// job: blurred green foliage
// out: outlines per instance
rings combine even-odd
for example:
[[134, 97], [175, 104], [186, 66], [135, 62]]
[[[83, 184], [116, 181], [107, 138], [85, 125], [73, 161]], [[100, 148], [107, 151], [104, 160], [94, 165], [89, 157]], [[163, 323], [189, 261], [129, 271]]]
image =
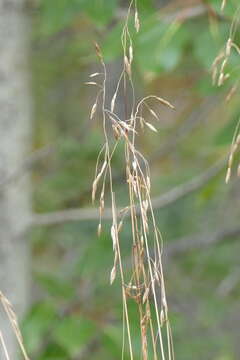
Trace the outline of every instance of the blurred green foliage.
[[[40, 213], [89, 205], [91, 185], [97, 156], [102, 144], [102, 135], [98, 120], [89, 121], [89, 112], [97, 90], [84, 86], [89, 74], [99, 69], [93, 46], [95, 39], [101, 46], [107, 63], [117, 64], [121, 55], [121, 39], [122, 19], [118, 12], [126, 12], [126, 2], [113, 0], [41, 0], [33, 16], [32, 53], [33, 91], [35, 107], [35, 124], [34, 147], [39, 148], [51, 146], [49, 152], [33, 170], [33, 189], [34, 209]], [[238, 0], [228, 0], [224, 14], [227, 18], [220, 22], [206, 11], [202, 15], [190, 17], [182, 21], [172, 21], [172, 15], [188, 7], [203, 6], [201, 1], [189, 2], [170, 1], [167, 7], [159, 7], [158, 1], [138, 0], [141, 27], [139, 34], [135, 34], [132, 17], [129, 22], [134, 45], [134, 74], [139, 94], [156, 93], [173, 101], [177, 110], [173, 115], [160, 109], [159, 134], [148, 131], [139, 137], [139, 146], [147, 158], [159, 150], [159, 146], [167, 147], [174, 135], [178, 138], [179, 131], [187, 132], [180, 142], [176, 140], [163, 156], [151, 162], [153, 187], [152, 194], [156, 196], [194, 177], [227, 152], [239, 117], [239, 101], [233, 98], [227, 105], [224, 101], [224, 97], [236, 79], [234, 74], [222, 88], [212, 87], [210, 69], [212, 62], [227, 39], [231, 20], [238, 5]], [[34, 284], [33, 305], [23, 323], [23, 327], [26, 344], [32, 358], [37, 360], [114, 359], [120, 358], [122, 342], [122, 318], [121, 295], [119, 280], [110, 288], [109, 275], [112, 264], [112, 247], [109, 235], [109, 222], [104, 223], [104, 231], [99, 239], [96, 235], [97, 221], [90, 221], [35, 228], [30, 235], [32, 244]], [[239, 360], [239, 290], [236, 286], [226, 294], [220, 294], [221, 285], [238, 266], [239, 245], [227, 239], [223, 244], [195, 250], [166, 260], [165, 271], [177, 360]], [[157, 212], [157, 218], [164, 237], [166, 246], [187, 235], [204, 234], [239, 224], [239, 209], [236, 205], [237, 184], [227, 187], [223, 183], [224, 176], [223, 172], [198, 191]], [[123, 256], [128, 267], [131, 253], [129, 224], [127, 220], [122, 235]], [[139, 335], [139, 326], [134, 309], [134, 303], [129, 300], [130, 311], [135, 333]], [[118, 174], [122, 164], [122, 148], [120, 147], [114, 160], [114, 174]], [[236, 64], [240, 61], [234, 54], [228, 65], [228, 72], [235, 74]], [[115, 186], [123, 204], [127, 200], [121, 182]], [[220, 14], [221, 0], [206, 1]], [[139, 349], [139, 339], [136, 335], [135, 347]], [[196, 120], [202, 112], [201, 122]]]

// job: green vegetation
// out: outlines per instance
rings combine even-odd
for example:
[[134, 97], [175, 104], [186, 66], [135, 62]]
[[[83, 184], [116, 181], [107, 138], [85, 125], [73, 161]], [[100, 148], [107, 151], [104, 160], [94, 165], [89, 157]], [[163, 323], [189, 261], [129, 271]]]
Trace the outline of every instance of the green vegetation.
[[[177, 360], [239, 360], [239, 304], [240, 296], [239, 237], [239, 180], [236, 175], [237, 155], [233, 164], [232, 177], [229, 184], [225, 185], [226, 165], [218, 162], [228, 154], [239, 116], [239, 89], [226, 101], [227, 96], [237, 81], [240, 57], [236, 50], [232, 52], [225, 71], [231, 75], [221, 87], [212, 84], [211, 65], [228, 40], [231, 23], [239, 5], [239, 0], [228, 0], [225, 9], [221, 12], [221, 1], [165, 1], [161, 8], [156, 0], [137, 0], [141, 27], [137, 35], [134, 29], [134, 14], [130, 16], [129, 24], [134, 48], [133, 77], [138, 98], [154, 94], [170, 101], [176, 108], [172, 112], [152, 102], [151, 107], [159, 118], [159, 122], [148, 110], [144, 115], [158, 130], [158, 134], [147, 128], [137, 136], [137, 145], [150, 163], [152, 178], [152, 199], [186, 183], [186, 195], [156, 208], [156, 218], [164, 239], [163, 259], [170, 318]], [[94, 48], [94, 41], [100, 43], [109, 72], [110, 79], [107, 89], [110, 103], [116, 84], [116, 74], [121, 72], [121, 30], [128, 3], [116, 0], [40, 0], [32, 12], [33, 23], [32, 50], [33, 93], [35, 106], [34, 141], [35, 150], [44, 150], [33, 169], [33, 187], [34, 209], [37, 214], [49, 214], [68, 209], [91, 207], [91, 190], [97, 156], [104, 141], [98, 111], [93, 119], [89, 120], [89, 113], [97, 93], [95, 86], [85, 86], [90, 74], [101, 70]], [[38, 360], [120, 359], [122, 346], [122, 303], [120, 277], [110, 287], [109, 278], [113, 260], [110, 220], [103, 220], [101, 236], [97, 237], [98, 217], [91, 220], [66, 221], [63, 215], [60, 222], [44, 226], [36, 215], [36, 224], [29, 235], [33, 256], [32, 268], [34, 280], [33, 304], [23, 322], [23, 333], [30, 358]], [[119, 204], [125, 207], [127, 198], [122, 176], [124, 147], [120, 144], [112, 162], [115, 187]], [[122, 255], [125, 260], [126, 270], [130, 270], [131, 250], [131, 223], [126, 221], [121, 234]], [[136, 334], [140, 332], [134, 299], [129, 299], [130, 320]], [[212, 167], [217, 171], [206, 180], [198, 178]], [[136, 336], [133, 345], [140, 357], [140, 339]], [[199, 184], [194, 191], [190, 191], [189, 181]], [[106, 198], [106, 207], [110, 207], [110, 193]], [[234, 41], [239, 44], [239, 30]], [[121, 110], [121, 99], [116, 105]], [[127, 351], [124, 359], [130, 359]]]

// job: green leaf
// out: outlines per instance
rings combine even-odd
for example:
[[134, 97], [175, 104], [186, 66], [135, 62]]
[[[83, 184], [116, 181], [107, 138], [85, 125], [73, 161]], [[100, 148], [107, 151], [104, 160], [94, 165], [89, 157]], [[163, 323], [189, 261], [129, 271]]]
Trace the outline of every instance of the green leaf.
[[122, 30], [122, 24], [117, 24], [106, 36], [103, 43], [102, 48], [103, 53], [105, 61], [109, 62], [118, 57], [122, 54], [121, 36]]
[[36, 359], [39, 360], [69, 360], [69, 358], [68, 354], [65, 350], [65, 349], [60, 346], [59, 345], [54, 343], [50, 343], [46, 348], [41, 356]]
[[48, 291], [48, 293], [55, 297], [67, 299], [71, 298], [74, 294], [74, 289], [66, 280], [58, 278], [49, 274], [37, 274], [37, 279], [44, 288], [44, 289]]
[[144, 15], [148, 14], [152, 14], [153, 13], [157, 10], [153, 0], [141, 0], [137, 2], [138, 14], [139, 12], [140, 18], [144, 13]]
[[[102, 337], [102, 341], [104, 346], [112, 355], [113, 356], [117, 358], [121, 352], [122, 346], [122, 331], [121, 327], [113, 326], [108, 325], [104, 330], [103, 336]], [[126, 356], [128, 355], [126, 351], [125, 357]], [[128, 359], [128, 357], [125, 358]]]
[[44, 335], [51, 329], [57, 318], [56, 312], [53, 306], [49, 303], [40, 303], [35, 305], [34, 305], [23, 321], [23, 334], [27, 349], [31, 352], [37, 349], [40, 345], [42, 341]]
[[95, 325], [88, 319], [80, 318], [76, 316], [63, 319], [59, 325], [55, 328], [53, 337], [57, 343], [67, 350], [70, 355], [73, 356], [77, 354], [83, 348], [84, 348], [95, 334], [96, 330]]
[[189, 36], [185, 28], [178, 23], [174, 23], [169, 25], [165, 24], [157, 19], [150, 19], [142, 24], [141, 30], [136, 41], [136, 53], [137, 61], [142, 71], [150, 71], [156, 73], [163, 71], [168, 71], [173, 69], [177, 66], [181, 59], [185, 46], [189, 40]]
[[85, 12], [88, 14], [97, 25], [105, 25], [109, 22], [111, 21], [116, 10], [118, 4], [118, 0], [94, 0], [88, 1], [90, 0], [85, 0], [84, 7]]
[[41, 4], [41, 9], [40, 7], [42, 18], [42, 33], [45, 35], [50, 35], [62, 29], [70, 24], [73, 19], [83, 8], [83, 4], [84, 0], [75, 0], [71, 1], [67, 0], [43, 0]]
[[43, 0], [41, 6], [40, 10], [42, 16], [41, 29], [42, 34], [47, 35], [51, 35], [59, 31], [72, 24], [75, 19], [82, 13], [85, 12], [93, 21], [95, 25], [105, 25], [110, 22], [113, 17], [118, 4], [118, 0], [90, 0], [50, 0]]

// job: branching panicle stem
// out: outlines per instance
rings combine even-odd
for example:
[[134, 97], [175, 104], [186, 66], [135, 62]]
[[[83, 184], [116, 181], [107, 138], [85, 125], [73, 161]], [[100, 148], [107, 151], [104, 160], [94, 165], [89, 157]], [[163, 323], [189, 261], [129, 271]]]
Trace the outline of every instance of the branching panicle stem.
[[[168, 311], [161, 258], [161, 236], [157, 227], [150, 194], [150, 175], [149, 166], [145, 158], [136, 148], [136, 138], [140, 124], [142, 128], [148, 127], [151, 131], [157, 131], [154, 126], [142, 117], [142, 106], [147, 107], [151, 116], [158, 118], [147, 102], [150, 98], [160, 104], [173, 109], [173, 105], [159, 96], [151, 95], [145, 97], [136, 104], [134, 87], [132, 79], [132, 65], [134, 56], [133, 45], [128, 25], [132, 8], [134, 7], [135, 17], [135, 30], [139, 32], [140, 24], [137, 9], [137, 0], [131, 0], [124, 25], [121, 38], [123, 50], [123, 69], [118, 81], [116, 89], [112, 99], [110, 109], [106, 107], [106, 85], [107, 73], [100, 47], [96, 44], [96, 51], [103, 68], [103, 82], [99, 85], [101, 89], [101, 110], [105, 143], [100, 152], [97, 162], [95, 178], [93, 185], [93, 201], [97, 192], [97, 186], [102, 180], [102, 188], [100, 198], [100, 229], [102, 215], [104, 208], [104, 197], [107, 176], [111, 198], [112, 219], [111, 236], [113, 244], [114, 262], [110, 278], [111, 284], [115, 279], [118, 267], [120, 274], [122, 289], [123, 313], [123, 340], [122, 359], [126, 351], [124, 339], [126, 332], [128, 340], [128, 349], [131, 360], [136, 358], [133, 349], [131, 323], [128, 311], [128, 297], [132, 298], [135, 302], [138, 309], [139, 319], [139, 335], [141, 339], [141, 356], [143, 360], [147, 360], [152, 353], [155, 360], [159, 359], [166, 360], [174, 360], [172, 337], [168, 317]], [[125, 171], [129, 202], [127, 208], [130, 212], [131, 231], [132, 265], [132, 271], [128, 283], [121, 252], [119, 235], [126, 212], [118, 214], [117, 210], [111, 165], [111, 161], [119, 141], [123, 141], [125, 146]], [[116, 99], [119, 95], [119, 89], [121, 84], [123, 85], [125, 108], [125, 118], [121, 119], [114, 112]], [[112, 126], [116, 141], [111, 140], [107, 126], [107, 121]], [[99, 103], [99, 94], [90, 114], [92, 118]], [[132, 93], [132, 99], [131, 104], [127, 95], [128, 86]], [[167, 340], [164, 344], [163, 331], [166, 331]], [[99, 164], [103, 156], [102, 165]]]

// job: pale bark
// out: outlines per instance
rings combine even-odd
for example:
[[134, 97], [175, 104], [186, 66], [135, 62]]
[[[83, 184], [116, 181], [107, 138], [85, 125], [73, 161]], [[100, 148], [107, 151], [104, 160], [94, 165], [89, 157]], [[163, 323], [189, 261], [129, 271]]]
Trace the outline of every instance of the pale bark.
[[[2, 181], [16, 171], [24, 160], [29, 150], [30, 120], [31, 111], [29, 98], [27, 73], [28, 31], [28, 25], [24, 10], [24, 0], [0, 0], [0, 126], [0, 177]], [[28, 303], [29, 271], [29, 253], [25, 231], [30, 218], [29, 176], [24, 176], [0, 188], [0, 289], [10, 300], [19, 317], [21, 317]], [[0, 312], [0, 329], [3, 334], [11, 360], [17, 359], [16, 346], [13, 333], [5, 316]], [[5, 359], [1, 348], [0, 353], [0, 359]]]

